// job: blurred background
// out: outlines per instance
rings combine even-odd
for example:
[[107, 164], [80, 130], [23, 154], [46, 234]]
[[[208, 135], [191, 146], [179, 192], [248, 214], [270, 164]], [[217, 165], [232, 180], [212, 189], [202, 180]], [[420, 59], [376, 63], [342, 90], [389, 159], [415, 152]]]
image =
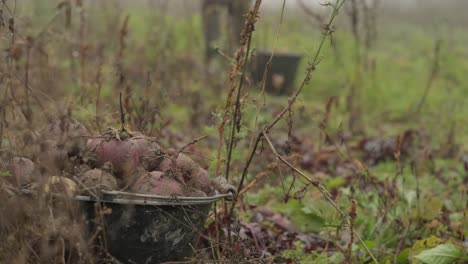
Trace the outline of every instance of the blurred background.
[[[34, 41], [28, 78], [35, 90], [51, 89], [60, 96], [75, 94], [79, 91], [95, 92], [97, 72], [99, 76], [101, 110], [92, 109], [96, 102], [80, 102], [77, 107], [86, 109], [77, 113], [111, 112], [105, 100], [116, 96], [115, 86], [130, 86], [132, 90], [143, 90], [159, 95], [141, 97], [139, 92], [133, 93], [132, 100], [151, 100], [151, 105], [161, 105], [159, 122], [168, 117], [164, 112], [180, 112], [175, 122], [182, 126], [193, 125], [201, 129], [211, 122], [213, 107], [220, 107], [204, 97], [214, 92], [225, 92], [230, 61], [238, 39], [235, 27], [226, 5], [216, 10], [218, 27], [215, 40], [210, 43], [206, 40], [208, 19], [202, 20], [203, 1], [148, 1], [131, 1], [10, 1], [9, 8], [16, 14], [15, 27], [17, 36], [13, 47], [25, 58], [28, 37]], [[348, 1], [338, 18], [332, 44], [323, 51], [319, 70], [300, 97], [311, 115], [322, 107], [330, 96], [340, 96], [341, 123], [349, 123], [347, 115], [354, 115], [357, 123], [365, 123], [367, 132], [383, 129], [385, 121], [391, 121], [393, 127], [405, 124], [401, 120], [423, 101], [420, 121], [422, 125], [442, 136], [454, 121], [461, 136], [465, 135], [464, 114], [467, 88], [463, 78], [467, 69], [465, 42], [467, 38], [465, 30], [467, 1], [458, 0], [438, 1], [419, 0], [379, 1]], [[262, 4], [261, 13], [252, 42], [251, 50], [288, 52], [302, 55], [301, 63], [293, 77], [297, 80], [303, 78], [303, 70], [318, 44], [324, 22], [328, 16], [328, 9], [318, 1], [292, 0], [286, 2], [283, 21], [277, 42], [276, 38], [283, 1], [265, 0]], [[8, 50], [12, 40], [8, 34], [2, 33], [1, 49]], [[194, 104], [201, 108], [194, 118], [185, 106]], [[3, 8], [4, 33], [8, 30], [8, 8]], [[116, 71], [125, 72], [125, 84], [117, 84]], [[210, 47], [212, 55], [208, 64], [206, 52]], [[197, 96], [179, 96], [184, 90]], [[24, 62], [20, 62], [18, 70], [24, 70]], [[169, 96], [172, 100], [160, 100], [163, 96]], [[96, 92], [88, 100], [95, 101]], [[346, 106], [345, 97], [352, 97]], [[290, 89], [284, 96], [292, 94]]]

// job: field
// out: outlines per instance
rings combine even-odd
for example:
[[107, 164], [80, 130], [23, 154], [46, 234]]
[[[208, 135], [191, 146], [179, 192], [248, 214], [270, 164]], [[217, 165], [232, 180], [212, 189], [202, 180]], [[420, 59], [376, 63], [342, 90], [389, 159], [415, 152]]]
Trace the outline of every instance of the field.
[[[78, 208], [69, 200], [59, 202], [50, 197], [51, 179], [57, 177], [76, 180], [75, 172], [85, 165], [86, 156], [65, 153], [66, 159], [73, 159], [73, 166], [58, 158], [71, 142], [84, 152], [91, 141], [114, 133], [119, 141], [136, 131], [153, 138], [165, 153], [186, 154], [212, 177], [223, 176], [238, 190], [235, 201], [219, 201], [212, 207], [199, 241], [193, 244], [193, 256], [178, 263], [468, 263], [468, 47], [464, 2], [453, 0], [438, 5], [435, 0], [422, 5], [419, 0], [389, 4], [382, 1], [337, 0], [321, 6], [304, 1], [305, 6], [277, 1], [255, 1], [247, 15], [241, 42], [230, 48], [225, 39], [219, 41], [215, 58], [207, 63], [200, 1], [23, 1], [7, 0], [0, 3], [0, 45], [2, 60], [0, 67], [0, 255], [0, 263], [119, 263], [108, 254], [106, 244], [100, 241], [99, 249], [93, 248], [95, 241], [86, 236]], [[274, 50], [275, 54], [302, 54], [292, 88], [279, 96], [267, 93], [249, 72], [258, 51]], [[26, 157], [36, 165], [27, 182], [17, 174], [25, 174], [26, 166], [12, 167], [13, 157]], [[224, 23], [220, 34], [226, 39], [228, 28]], [[68, 193], [61, 181], [58, 192]], [[64, 133], [63, 124], [73, 124]]]

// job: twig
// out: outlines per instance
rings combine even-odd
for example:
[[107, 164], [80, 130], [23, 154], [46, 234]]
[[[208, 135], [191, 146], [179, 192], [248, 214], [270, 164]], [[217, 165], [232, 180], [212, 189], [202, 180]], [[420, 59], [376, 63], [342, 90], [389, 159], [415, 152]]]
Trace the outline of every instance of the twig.
[[[268, 133], [270, 129], [274, 127], [277, 123], [277, 122], [283, 118], [284, 114], [288, 112], [295, 102], [297, 97], [301, 92], [305, 85], [309, 83], [311, 78], [312, 72], [316, 70], [316, 67], [319, 63], [319, 57], [324, 44], [327, 37], [331, 35], [334, 31], [332, 24], [341, 8], [346, 0], [337, 0], [334, 5], [330, 3], [328, 5], [332, 6], [333, 10], [330, 16], [328, 23], [324, 27], [322, 34], [322, 38], [311, 63], [309, 61], [309, 65], [306, 70], [306, 74], [299, 87], [292, 97], [288, 100], [288, 104], [276, 117], [272, 122], [263, 129], [258, 132], [252, 148], [251, 148], [245, 165], [243, 171], [240, 182], [238, 187], [238, 191], [241, 191], [250, 166], [258, 146], [263, 136], [264, 132]], [[234, 207], [235, 203], [234, 202], [231, 210], [231, 214]]]
[[[249, 12], [246, 19], [244, 27], [241, 34], [240, 45], [239, 49], [235, 53], [234, 62], [229, 75], [230, 86], [222, 119], [220, 125], [218, 126], [219, 140], [217, 154], [217, 162], [216, 175], [220, 175], [221, 165], [221, 153], [223, 142], [225, 125], [228, 119], [232, 103], [232, 98], [236, 89], [235, 83], [238, 77], [238, 74], [241, 68], [243, 68], [237, 89], [236, 106], [231, 122], [237, 124], [240, 104], [240, 93], [244, 75], [246, 68], [246, 64], [249, 53], [252, 32], [254, 31], [254, 27], [258, 14], [261, 0], [256, 0], [254, 7]], [[231, 130], [231, 143], [233, 140], [234, 132]], [[228, 164], [230, 161], [230, 157], [228, 157]], [[235, 129], [235, 125], [231, 126]], [[227, 168], [227, 173], [230, 172]], [[232, 144], [228, 147], [231, 148]], [[228, 179], [228, 174], [226, 176]]]
[[439, 72], [439, 68], [440, 52], [442, 42], [441, 39], [437, 39], [434, 48], [434, 58], [433, 58], [431, 71], [428, 79], [426, 85], [423, 95], [417, 106], [415, 113], [419, 114], [426, 100], [433, 83], [435, 79], [436, 79]]
[[80, 98], [80, 102], [83, 106], [86, 93], [86, 78], [85, 74], [86, 72], [85, 65], [86, 67], [85, 60], [85, 54], [86, 50], [85, 46], [86, 46], [84, 38], [85, 36], [85, 22], [86, 24], [85, 18], [84, 5], [83, 1], [77, 1], [77, 5], [79, 14], [79, 47], [80, 53], [79, 51], [80, 59], [80, 75], [79, 80], [80, 94], [81, 92]]
[[238, 194], [240, 196], [241, 196], [253, 187], [255, 186], [258, 181], [266, 176], [268, 176], [268, 173], [266, 172], [260, 172], [260, 173], [256, 175], [255, 179], [254, 179], [241, 190]]
[[96, 125], [98, 129], [99, 133], [101, 133], [100, 116], [100, 111], [99, 113], [100, 105], [100, 96], [102, 88], [102, 72], [103, 64], [102, 59], [101, 59], [99, 64], [97, 70], [95, 78], [95, 83], [97, 92], [95, 104], [95, 119]]
[[276, 150], [274, 146], [266, 133], [264, 131], [263, 136], [263, 137], [267, 142], [270, 148], [273, 152], [277, 159], [284, 163], [285, 164], [301, 176], [308, 182], [318, 189], [322, 194], [330, 203], [333, 206], [343, 219], [347, 218], [347, 215], [340, 209], [331, 196], [331, 194], [326, 190], [324, 186], [320, 184], [318, 180], [313, 180], [306, 175], [301, 171], [295, 167], [288, 161], [281, 156]]
[[200, 141], [208, 137], [206, 136], [208, 135], [204, 135], [204, 136], [199, 137], [195, 139], [188, 143], [178, 150], [174, 156], [174, 159], [177, 159], [178, 155], [181, 153], [187, 148], [193, 145], [198, 143]]
[[333, 10], [328, 23], [324, 26], [322, 34], [322, 38], [312, 60], [312, 62], [308, 62], [308, 66], [306, 69], [306, 74], [299, 87], [292, 97], [288, 100], [288, 104], [276, 117], [267, 127], [264, 132], [267, 132], [276, 125], [278, 121], [282, 119], [282, 118], [289, 110], [295, 102], [298, 96], [302, 91], [305, 86], [310, 82], [312, 73], [316, 70], [317, 66], [320, 62], [319, 56], [320, 56], [322, 50], [327, 37], [332, 35], [334, 31], [334, 27], [332, 25], [340, 9], [343, 5], [346, 0], [337, 0], [333, 6], [330, 2], [328, 5], [332, 6]]
[[350, 225], [349, 224], [350, 232], [350, 239], [348, 244], [347, 253], [347, 259], [350, 264], [352, 264], [352, 247], [354, 240], [354, 234], [355, 230], [354, 229], [355, 223], [357, 216], [357, 204], [356, 200], [353, 199], [351, 202], [352, 203], [351, 208], [348, 214], [349, 215], [349, 219]]
[[263, 105], [267, 104], [266, 103], [265, 91], [268, 74], [276, 49], [280, 34], [281, 28], [283, 22], [286, 0], [283, 0], [281, 12], [280, 16], [280, 20], [276, 34], [276, 37], [273, 46], [273, 50], [268, 61], [265, 66], [265, 69], [263, 74], [261, 83], [262, 87], [261, 92], [262, 90], [263, 100]]
[[122, 92], [120, 92], [119, 95], [120, 114], [121, 124], [121, 132], [126, 131], [125, 116], [125, 112], [123, 108], [122, 99]]
[[[232, 153], [234, 142], [235, 134], [240, 125], [240, 99], [241, 91], [245, 74], [246, 68], [251, 42], [251, 33], [250, 33], [245, 54], [242, 73], [239, 79], [239, 84], [237, 90], [236, 100], [235, 107], [232, 120], [231, 121], [231, 132], [226, 165], [226, 171], [225, 176], [228, 181], [229, 178], [230, 164]], [[237, 125], [237, 130], [236, 128]]]

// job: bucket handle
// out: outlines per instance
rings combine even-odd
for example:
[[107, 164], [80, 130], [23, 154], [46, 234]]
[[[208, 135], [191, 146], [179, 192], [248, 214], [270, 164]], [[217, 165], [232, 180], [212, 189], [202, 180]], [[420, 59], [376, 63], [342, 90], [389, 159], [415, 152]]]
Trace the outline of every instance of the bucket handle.
[[234, 201], [238, 194], [236, 187], [228, 183], [226, 179], [220, 176], [212, 180], [213, 185], [215, 190], [215, 195], [207, 197], [194, 197], [176, 196], [174, 195], [170, 196], [166, 196], [151, 194], [147, 194], [135, 193], [120, 191], [113, 191], [108, 188], [98, 188], [100, 195], [104, 200], [111, 201], [115, 199], [121, 197], [134, 198], [151, 199], [149, 200], [188, 202], [214, 202], [221, 199], [224, 199], [228, 201]]
[[220, 192], [222, 194], [231, 194], [231, 196], [223, 198], [226, 200], [231, 201], [234, 201], [238, 194], [237, 188], [227, 182], [226, 178], [220, 176], [213, 179], [212, 182], [216, 190]]

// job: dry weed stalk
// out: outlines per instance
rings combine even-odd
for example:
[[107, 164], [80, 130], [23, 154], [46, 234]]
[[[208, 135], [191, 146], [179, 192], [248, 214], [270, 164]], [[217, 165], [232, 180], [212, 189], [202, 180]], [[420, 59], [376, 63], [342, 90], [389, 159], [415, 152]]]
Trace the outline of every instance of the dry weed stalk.
[[268, 61], [267, 62], [265, 66], [265, 69], [263, 74], [261, 84], [262, 88], [263, 102], [264, 107], [266, 103], [265, 95], [265, 92], [268, 75], [269, 69], [270, 69], [273, 58], [276, 51], [277, 45], [279, 39], [281, 28], [283, 22], [285, 6], [286, 4], [286, 0], [283, 0], [278, 28], [275, 39], [273, 47], [273, 50]]
[[80, 64], [79, 62], [80, 68], [80, 72], [79, 85], [81, 94], [80, 98], [80, 102], [83, 106], [86, 93], [85, 60], [86, 55], [85, 32], [85, 23], [86, 25], [85, 14], [84, 6], [83, 1], [85, 0], [77, 0], [76, 3], [79, 14], [79, 44]]
[[415, 114], [419, 114], [424, 104], [425, 103], [430, 90], [433, 85], [433, 83], [439, 74], [440, 68], [439, 63], [440, 65], [440, 53], [442, 44], [442, 40], [438, 38], [435, 42], [433, 53], [433, 57], [432, 61], [431, 68], [427, 81], [423, 95], [420, 100], [416, 108]]
[[[249, 152], [242, 174], [238, 189], [238, 191], [242, 190], [243, 184], [247, 176], [248, 171], [251, 163], [255, 155], [260, 142], [262, 139], [264, 134], [268, 134], [271, 129], [279, 122], [294, 104], [297, 98], [302, 91], [305, 86], [310, 82], [312, 75], [320, 61], [320, 55], [326, 40], [334, 32], [334, 28], [333, 23], [339, 12], [341, 8], [346, 0], [337, 0], [335, 4], [327, 3], [327, 6], [331, 6], [333, 9], [329, 19], [328, 23], [324, 25], [322, 33], [322, 37], [320, 41], [319, 45], [313, 57], [311, 62], [309, 62], [307, 67], [305, 76], [302, 81], [299, 87], [296, 91], [290, 99], [289, 97], [288, 103], [282, 110], [271, 122], [258, 132], [253, 144]], [[230, 211], [233, 212], [234, 204]]]
[[[319, 181], [311, 179], [280, 155], [278, 153], [274, 147], [268, 135], [271, 129], [284, 117], [286, 113], [290, 113], [292, 107], [305, 86], [310, 82], [312, 75], [320, 61], [320, 55], [326, 40], [331, 37], [335, 29], [333, 23], [339, 12], [346, 0], [338, 0], [333, 4], [328, 2], [324, 5], [332, 7], [332, 11], [328, 23], [324, 25], [321, 40], [313, 58], [306, 69], [306, 74], [299, 87], [293, 95], [288, 101], [288, 103], [278, 115], [271, 122], [258, 132], [257, 136], [252, 148], [250, 149], [238, 188], [239, 193], [243, 188], [243, 184], [246, 179], [250, 165], [257, 151], [257, 149], [263, 138], [266, 141], [278, 160], [287, 165], [291, 169], [298, 174], [318, 190], [319, 190], [326, 199], [335, 209], [340, 215], [347, 227], [351, 225], [349, 218], [339, 207], [335, 202], [328, 191]], [[368, 253], [376, 264], [378, 262], [364, 243], [357, 232], [353, 231], [354, 234], [366, 249]], [[236, 202], [233, 202], [229, 212], [229, 219], [232, 217]], [[227, 106], [229, 106], [232, 100], [228, 97]], [[233, 97], [231, 92], [229, 97]], [[230, 230], [228, 230], [228, 238], [229, 236]], [[236, 119], [232, 121], [235, 123]], [[235, 66], [233, 69], [236, 70]]]
[[125, 71], [123, 63], [124, 59], [124, 53], [126, 49], [126, 39], [128, 35], [128, 24], [130, 16], [128, 13], [125, 17], [121, 27], [119, 31], [119, 47], [116, 60], [117, 76], [118, 80], [117, 81], [117, 87], [119, 91], [124, 91], [124, 98], [123, 107], [127, 113], [131, 113], [130, 104], [130, 98], [132, 93], [131, 86], [127, 84]]
[[350, 0], [350, 5], [347, 10], [350, 21], [352, 34], [354, 39], [355, 47], [355, 68], [354, 76], [351, 81], [349, 85], [349, 92], [346, 99], [346, 107], [348, 112], [350, 116], [348, 122], [348, 126], [349, 130], [353, 133], [358, 133], [361, 129], [361, 115], [360, 98], [361, 94], [362, 74], [361, 67], [362, 67], [360, 22], [361, 20], [361, 11], [358, 5], [358, 0]]
[[96, 92], [95, 111], [95, 118], [96, 126], [98, 129], [99, 133], [101, 133], [101, 118], [99, 110], [100, 110], [100, 98], [102, 87], [102, 73], [103, 63], [101, 59], [96, 72], [95, 80]]
[[354, 231], [355, 224], [357, 217], [357, 204], [356, 200], [353, 199], [351, 202], [351, 207], [348, 214], [349, 218], [349, 223], [350, 223], [349, 227], [350, 233], [350, 239], [348, 244], [347, 253], [347, 259], [348, 263], [352, 264], [352, 246], [354, 242], [354, 237], [355, 229]]
[[[227, 121], [232, 111], [233, 95], [237, 88], [237, 93], [234, 111], [231, 116], [231, 132], [226, 169], [226, 180], [229, 176], [230, 157], [231, 157], [234, 140], [236, 127], [240, 122], [240, 97], [249, 54], [252, 34], [255, 29], [255, 24], [258, 18], [260, 5], [262, 1], [260, 0], [256, 0], [255, 4], [247, 14], [244, 27], [241, 34], [240, 41], [240, 46], [234, 54], [234, 62], [229, 75], [229, 90], [221, 123], [218, 127], [219, 136], [219, 140], [217, 154], [217, 162], [216, 175], [220, 175], [221, 171], [221, 152], [224, 139], [224, 132]], [[239, 84], [235, 84], [239, 78]]]

